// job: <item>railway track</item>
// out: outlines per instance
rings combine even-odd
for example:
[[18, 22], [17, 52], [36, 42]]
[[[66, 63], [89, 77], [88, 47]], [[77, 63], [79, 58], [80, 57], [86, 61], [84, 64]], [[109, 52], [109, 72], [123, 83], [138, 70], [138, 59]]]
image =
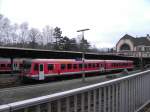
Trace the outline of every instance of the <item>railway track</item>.
[[[84, 83], [80, 80], [82, 79], [66, 80], [68, 81], [64, 80], [58, 82], [54, 82], [41, 84], [31, 85], [18, 87], [14, 87], [10, 88], [0, 89], [0, 105], [14, 102], [24, 100], [33, 98], [46, 95], [55, 93], [69, 90], [85, 86], [101, 82], [107, 81], [112, 79], [113, 78], [108, 78], [104, 76], [96, 76], [94, 77], [87, 77], [85, 82]], [[114, 74], [118, 77], [122, 77], [118, 74]]]
[[59, 92], [68, 90], [92, 84], [104, 81], [106, 81], [105, 77], [96, 77], [92, 78], [87, 78], [85, 83], [82, 82], [81, 79], [78, 79], [65, 81], [50, 83], [40, 84], [27, 86], [17, 87], [2, 89], [0, 89], [0, 105], [4, 104], [18, 101], [28, 99], [37, 97], [49, 94], [51, 94]]
[[[40, 84], [51, 82], [57, 82], [63, 80], [70, 80], [78, 78], [81, 78], [82, 75], [81, 74], [79, 75], [78, 73], [78, 76], [73, 76], [68, 79], [68, 77], [61, 77], [63, 76], [59, 77], [55, 77], [55, 78], [44, 81], [33, 81], [33, 80], [31, 81], [23, 82], [19, 79], [18, 74], [10, 75], [12, 74], [1, 74], [0, 77], [0, 89], [5, 88], [15, 87], [22, 86], [26, 86]], [[101, 75], [107, 75], [109, 78], [114, 77], [114, 73], [109, 75], [108, 73], [104, 73]], [[98, 74], [97, 75], [93, 74], [90, 76], [97, 76]], [[135, 72], [137, 71], [136, 69]], [[90, 77], [89, 75], [88, 77]]]

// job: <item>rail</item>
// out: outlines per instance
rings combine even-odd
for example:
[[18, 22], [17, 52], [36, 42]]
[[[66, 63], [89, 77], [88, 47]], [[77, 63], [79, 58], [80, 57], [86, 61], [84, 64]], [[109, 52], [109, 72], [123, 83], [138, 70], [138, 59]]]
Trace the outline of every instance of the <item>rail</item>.
[[116, 79], [96, 84], [79, 88], [54, 94], [49, 95], [22, 101], [12, 103], [0, 106], [0, 112], [132, 112], [137, 111], [139, 107], [140, 107], [146, 102], [150, 99], [150, 70], [146, 70], [148, 71], [145, 71], [121, 78]]

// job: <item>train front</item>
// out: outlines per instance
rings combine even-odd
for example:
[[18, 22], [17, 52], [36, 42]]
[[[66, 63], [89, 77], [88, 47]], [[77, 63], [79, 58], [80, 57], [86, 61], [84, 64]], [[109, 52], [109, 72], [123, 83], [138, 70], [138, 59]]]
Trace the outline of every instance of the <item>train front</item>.
[[30, 60], [23, 60], [23, 69], [21, 71], [21, 77], [26, 78], [32, 78], [32, 61]]

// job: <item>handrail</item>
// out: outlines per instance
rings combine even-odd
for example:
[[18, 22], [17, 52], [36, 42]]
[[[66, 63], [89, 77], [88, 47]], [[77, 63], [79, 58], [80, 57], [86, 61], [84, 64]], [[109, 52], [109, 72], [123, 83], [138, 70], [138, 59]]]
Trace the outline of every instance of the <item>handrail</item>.
[[7, 103], [6, 105], [1, 105], [0, 108], [0, 112], [9, 112], [10, 111], [10, 107]]
[[136, 112], [143, 112], [143, 108], [147, 106], [149, 103], [150, 105], [150, 100], [149, 100], [144, 104], [140, 107], [140, 108], [135, 111]]

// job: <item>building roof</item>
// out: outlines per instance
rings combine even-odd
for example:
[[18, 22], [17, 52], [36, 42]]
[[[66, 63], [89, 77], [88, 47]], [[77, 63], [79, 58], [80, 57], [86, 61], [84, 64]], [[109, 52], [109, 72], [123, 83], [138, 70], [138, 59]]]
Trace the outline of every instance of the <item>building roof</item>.
[[[136, 37], [136, 38], [131, 36], [127, 34], [123, 36], [122, 39], [129, 39], [133, 42], [134, 46], [144, 45], [145, 46], [150, 46], [150, 38], [148, 34], [146, 37]], [[148, 40], [148, 38], [149, 38], [149, 39]]]

